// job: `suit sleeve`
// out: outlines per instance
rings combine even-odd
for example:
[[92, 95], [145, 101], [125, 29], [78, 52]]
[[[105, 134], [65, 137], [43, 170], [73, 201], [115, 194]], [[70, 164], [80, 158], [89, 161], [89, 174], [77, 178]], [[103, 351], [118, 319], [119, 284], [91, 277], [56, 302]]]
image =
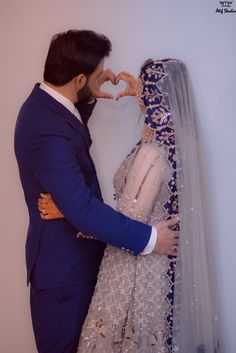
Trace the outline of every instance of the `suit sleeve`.
[[85, 233], [93, 235], [94, 237], [114, 246], [127, 249], [136, 255], [142, 252], [149, 240], [151, 232], [151, 226], [132, 220], [118, 212], [93, 196], [87, 186], [77, 161], [74, 148], [68, 136], [62, 127], [54, 127], [37, 135], [32, 142], [28, 157], [28, 165], [44, 189], [51, 194], [55, 202], [63, 213], [68, 221], [77, 229]]

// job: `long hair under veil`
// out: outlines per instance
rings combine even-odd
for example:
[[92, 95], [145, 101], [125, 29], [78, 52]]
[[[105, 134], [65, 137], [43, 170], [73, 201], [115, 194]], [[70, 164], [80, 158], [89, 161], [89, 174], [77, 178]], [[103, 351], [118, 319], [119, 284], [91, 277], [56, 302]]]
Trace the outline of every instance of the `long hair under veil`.
[[[180, 232], [179, 251], [175, 261], [172, 337], [171, 338], [171, 351], [182, 353], [223, 353], [223, 349], [218, 326], [219, 319], [217, 293], [215, 282], [214, 265], [214, 254], [212, 250], [212, 235], [209, 229], [207, 213], [207, 193], [205, 189], [205, 182], [203, 177], [197, 112], [193, 96], [193, 92], [187, 68], [182, 61], [174, 59], [163, 59], [165, 60], [147, 61], [141, 70], [140, 78], [143, 86], [143, 101], [147, 108], [145, 118], [146, 124], [156, 132], [155, 140], [161, 147], [166, 149], [171, 135], [174, 140], [174, 147], [172, 151], [171, 162], [175, 160], [173, 177], [176, 181]], [[162, 117], [164, 122], [166, 117], [172, 122], [171, 129], [166, 125], [161, 135], [159, 122]]]

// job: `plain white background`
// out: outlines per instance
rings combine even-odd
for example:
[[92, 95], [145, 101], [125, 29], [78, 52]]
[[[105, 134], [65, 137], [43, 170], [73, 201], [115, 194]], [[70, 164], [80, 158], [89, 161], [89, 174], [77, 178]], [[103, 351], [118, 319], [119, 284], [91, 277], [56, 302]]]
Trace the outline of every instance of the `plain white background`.
[[[0, 75], [1, 119], [0, 140], [1, 162], [1, 219], [0, 272], [1, 294], [0, 353], [31, 353], [36, 352], [30, 318], [29, 305], [29, 291], [25, 283], [24, 247], [28, 216], [18, 176], [18, 172], [13, 149], [13, 138], [15, 121], [20, 106], [31, 90], [34, 83], [42, 80], [43, 67], [51, 36], [55, 33], [71, 28], [96, 30], [107, 35], [113, 43], [113, 52], [105, 64], [116, 72], [127, 70], [136, 75], [142, 62], [149, 57], [176, 57], [185, 61], [191, 74], [199, 110], [207, 163], [207, 173], [210, 184], [208, 192], [209, 201], [214, 221], [215, 254], [217, 261], [216, 273], [218, 278], [221, 309], [221, 325], [227, 353], [234, 353], [235, 317], [236, 313], [234, 295], [236, 291], [235, 274], [236, 259], [235, 252], [236, 245], [235, 234], [235, 187], [236, 173], [235, 162], [236, 100], [235, 87], [236, 71], [235, 67], [236, 57], [236, 14], [219, 14], [214, 11], [221, 6], [218, 0], [180, 0], [176, 1], [166, 0], [45, 0], [37, 1], [23, 0], [19, 1], [1, 0], [0, 24], [1, 28]], [[142, 119], [133, 98], [125, 98], [117, 103], [113, 101], [100, 101], [91, 119], [90, 126], [94, 142], [92, 149], [105, 200], [113, 205], [112, 177], [121, 160], [137, 140], [142, 124]], [[111, 92], [116, 93], [119, 87], [106, 87]]]

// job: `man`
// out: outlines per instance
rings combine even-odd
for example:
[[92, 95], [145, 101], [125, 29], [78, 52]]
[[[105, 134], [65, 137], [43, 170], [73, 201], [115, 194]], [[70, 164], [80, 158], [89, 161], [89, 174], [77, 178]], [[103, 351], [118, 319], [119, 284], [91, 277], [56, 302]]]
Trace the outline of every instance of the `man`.
[[[96, 102], [87, 102], [99, 97], [110, 98], [109, 94], [103, 94], [100, 90], [101, 84], [108, 80], [114, 81], [114, 77], [110, 71], [103, 72], [104, 58], [110, 54], [111, 44], [107, 38], [90, 31], [69, 31], [53, 37], [46, 60], [43, 83], [35, 85], [32, 92], [20, 110], [15, 131], [15, 150], [26, 201], [29, 210], [30, 220], [26, 245], [27, 276], [31, 284], [31, 312], [37, 347], [40, 353], [75, 353], [81, 329], [94, 288], [99, 266], [103, 253], [105, 242], [136, 254], [148, 254], [152, 250], [175, 255], [178, 234], [168, 228], [177, 221], [161, 222], [154, 228], [128, 218], [103, 203], [94, 165], [89, 153], [91, 142], [87, 124]], [[37, 201], [41, 191], [49, 193], [66, 218], [47, 222], [41, 221], [37, 207]], [[98, 240], [87, 239], [85, 235], [91, 235]]]

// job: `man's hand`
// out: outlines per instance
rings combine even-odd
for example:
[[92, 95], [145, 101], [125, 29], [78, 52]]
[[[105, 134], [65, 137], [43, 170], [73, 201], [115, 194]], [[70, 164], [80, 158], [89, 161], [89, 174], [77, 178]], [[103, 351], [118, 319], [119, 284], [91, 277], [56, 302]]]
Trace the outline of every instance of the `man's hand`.
[[155, 251], [162, 254], [176, 256], [178, 252], [178, 247], [179, 233], [180, 232], [171, 230], [170, 227], [172, 227], [178, 223], [179, 219], [178, 217], [173, 217], [172, 219], [164, 221], [161, 222], [156, 225], [155, 226], [157, 230], [157, 241], [154, 250]]
[[105, 82], [109, 81], [113, 84], [115, 84], [116, 75], [109, 69], [107, 69], [100, 74], [97, 79], [93, 89], [92, 92], [94, 98], [103, 98], [112, 99], [113, 97], [111, 94], [101, 91], [101, 87]]
[[106, 82], [110, 81], [113, 85], [117, 85], [121, 80], [126, 82], [127, 86], [125, 90], [117, 94], [118, 95], [114, 98], [117, 100], [122, 97], [127, 96], [135, 96], [137, 91], [137, 80], [134, 76], [129, 73], [124, 71], [119, 73], [116, 77], [115, 73], [109, 69], [108, 69], [104, 71], [97, 77], [96, 81], [91, 89], [92, 94], [93, 98], [103, 98], [112, 99], [113, 97], [112, 95], [106, 92], [101, 91], [101, 86]]

